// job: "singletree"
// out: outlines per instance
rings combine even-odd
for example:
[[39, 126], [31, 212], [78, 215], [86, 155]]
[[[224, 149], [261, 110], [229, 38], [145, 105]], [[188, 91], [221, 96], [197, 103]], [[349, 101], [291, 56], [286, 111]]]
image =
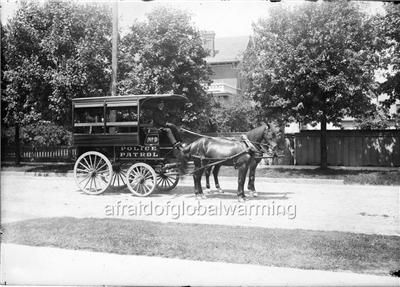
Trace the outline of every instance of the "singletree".
[[303, 124], [321, 124], [321, 168], [327, 168], [326, 128], [328, 123], [339, 124], [341, 119], [345, 116], [358, 116], [371, 107], [371, 97], [375, 96], [377, 85], [374, 79], [374, 72], [377, 66], [378, 58], [375, 51], [377, 35], [376, 30], [370, 19], [362, 13], [356, 4], [345, 1], [336, 2], [306, 3], [288, 9], [278, 8], [272, 10], [268, 18], [259, 21], [254, 27], [254, 38], [245, 55], [244, 62], [244, 73], [248, 81], [247, 94], [252, 97], [269, 116], [283, 119], [287, 122], [299, 122]]

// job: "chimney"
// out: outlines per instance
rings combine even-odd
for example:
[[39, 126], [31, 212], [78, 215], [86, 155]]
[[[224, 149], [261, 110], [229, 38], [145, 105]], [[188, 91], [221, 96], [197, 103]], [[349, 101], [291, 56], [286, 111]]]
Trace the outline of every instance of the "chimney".
[[204, 49], [209, 51], [210, 52], [210, 56], [213, 57], [215, 56], [215, 32], [211, 31], [200, 31], [201, 36], [203, 44], [203, 47]]

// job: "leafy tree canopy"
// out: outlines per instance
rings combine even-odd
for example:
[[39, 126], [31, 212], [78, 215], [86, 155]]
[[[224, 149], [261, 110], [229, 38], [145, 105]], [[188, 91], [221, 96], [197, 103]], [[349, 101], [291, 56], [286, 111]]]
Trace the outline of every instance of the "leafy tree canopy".
[[308, 3], [286, 10], [281, 8], [273, 9], [268, 18], [260, 21], [254, 25], [254, 41], [245, 54], [244, 73], [248, 81], [247, 93], [271, 116], [282, 118], [289, 122], [315, 123], [323, 121], [338, 123], [345, 115], [354, 116], [362, 114], [365, 110], [371, 108], [371, 97], [375, 96], [377, 85], [374, 80], [374, 71], [377, 67], [378, 57], [376, 52], [378, 35], [372, 21], [359, 11], [356, 4], [343, 1], [336, 2]]
[[393, 104], [398, 100], [400, 100], [400, 6], [392, 3], [385, 3], [385, 14], [380, 18], [380, 22], [377, 26], [379, 27], [380, 31], [379, 31], [383, 42], [382, 61], [381, 60], [382, 68], [386, 71], [385, 76], [386, 80], [382, 83], [380, 91], [387, 94], [389, 97], [385, 102], [387, 107]]
[[42, 4], [34, 1], [23, 2], [15, 15], [6, 26], [6, 42], [5, 57], [7, 61], [4, 74], [7, 85], [3, 101], [6, 105], [2, 120], [9, 125], [24, 125], [41, 120], [47, 120], [68, 125], [70, 121], [70, 115], [71, 99], [75, 97], [96, 96], [103, 96], [109, 94], [111, 78], [111, 18], [109, 9], [104, 6], [95, 5], [85, 6], [72, 2], [60, 1], [53, 1]]
[[120, 47], [119, 74], [120, 81], [118, 86], [120, 94], [140, 94], [173, 93], [185, 95], [189, 98], [190, 102], [182, 118], [185, 123], [193, 128], [201, 130], [205, 129], [209, 114], [209, 98], [205, 92], [205, 87], [210, 83], [209, 76], [211, 71], [205, 60], [207, 53], [203, 48], [200, 34], [191, 22], [190, 16], [182, 11], [163, 7], [153, 10], [147, 17], [147, 22], [136, 22], [130, 29], [129, 33], [122, 39]]

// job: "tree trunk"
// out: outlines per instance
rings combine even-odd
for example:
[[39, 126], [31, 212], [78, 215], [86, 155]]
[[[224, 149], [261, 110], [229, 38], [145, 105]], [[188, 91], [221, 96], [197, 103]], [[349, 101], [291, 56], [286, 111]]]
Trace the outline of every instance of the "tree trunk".
[[322, 117], [321, 121], [320, 138], [320, 168], [323, 169], [327, 169], [327, 124], [326, 116], [325, 113]]
[[20, 143], [20, 127], [17, 123], [15, 126], [15, 135], [14, 139], [15, 145], [15, 163], [16, 165], [20, 165], [21, 160]]

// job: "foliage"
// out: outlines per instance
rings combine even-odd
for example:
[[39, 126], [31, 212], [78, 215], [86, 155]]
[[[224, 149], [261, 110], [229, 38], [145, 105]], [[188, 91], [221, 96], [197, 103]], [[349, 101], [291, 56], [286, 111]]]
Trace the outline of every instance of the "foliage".
[[[3, 99], [4, 97], [7, 84], [5, 80], [4, 74], [6, 63], [5, 53], [6, 45], [6, 32], [4, 27], [2, 23], [0, 21], [0, 31], [1, 35], [0, 48], [0, 56], [1, 58], [0, 63], [1, 75], [0, 73], [1, 91], [1, 96], [2, 94], [1, 101], [1, 114], [4, 115], [5, 113], [5, 108], [6, 104]], [[3, 118], [1, 121], [3, 127], [4, 127], [3, 122]]]
[[385, 3], [385, 14], [379, 18], [380, 22], [377, 26], [379, 27], [380, 31], [379, 30], [383, 43], [381, 58], [381, 68], [385, 70], [385, 75], [386, 80], [381, 84], [380, 91], [387, 94], [390, 97], [383, 103], [388, 107], [396, 102], [396, 100], [400, 100], [400, 23], [400, 6], [393, 3]]
[[147, 15], [147, 22], [136, 22], [130, 29], [129, 33], [122, 39], [120, 47], [119, 75], [120, 81], [118, 85], [120, 94], [140, 94], [173, 93], [186, 95], [190, 102], [186, 108], [185, 114], [180, 116], [184, 123], [195, 129], [201, 130], [206, 127], [210, 112], [208, 106], [210, 99], [204, 91], [204, 86], [210, 83], [209, 76], [211, 71], [205, 60], [207, 53], [203, 48], [199, 32], [192, 25], [189, 15], [182, 11], [166, 8], [157, 8]]
[[29, 2], [22, 2], [14, 17], [7, 24], [6, 52], [5, 56], [7, 60], [5, 79], [9, 82], [4, 99], [5, 107], [4, 122], [9, 125], [19, 124], [23, 126], [41, 120], [49, 120], [53, 122], [68, 125], [71, 113], [71, 99], [75, 97], [90, 96], [100, 96], [108, 94], [111, 75], [110, 69], [111, 47], [110, 37], [111, 33], [111, 19], [109, 9], [98, 5], [83, 6], [76, 3], [52, 1], [43, 3]]
[[[21, 131], [23, 144], [32, 146], [36, 148], [42, 148], [46, 147], [64, 145], [69, 146], [72, 142], [72, 133], [62, 126], [52, 123], [48, 121], [39, 121], [23, 127]], [[14, 138], [15, 129], [11, 128], [7, 128], [2, 130], [2, 136], [6, 141], [2, 144], [9, 145], [15, 145]]]
[[392, 123], [391, 122], [390, 117], [385, 110], [381, 108], [377, 108], [377, 109], [367, 113], [356, 119], [356, 124], [357, 128], [365, 130], [384, 129], [391, 127]]
[[213, 122], [215, 127], [215, 131], [222, 132], [245, 132], [250, 130], [256, 127], [258, 122], [255, 111], [254, 103], [243, 97], [238, 97], [234, 99], [234, 102], [229, 105], [222, 105], [218, 102], [213, 108]]
[[324, 120], [337, 124], [345, 115], [356, 116], [362, 114], [364, 110], [371, 107], [370, 97], [377, 88], [374, 82], [374, 71], [377, 66], [378, 58], [375, 53], [375, 46], [377, 35], [372, 21], [360, 12], [355, 3], [341, 2], [337, 3], [329, 2], [321, 3], [305, 3], [290, 10], [286, 10], [279, 8], [272, 11], [269, 18], [259, 21], [254, 27], [254, 44], [246, 51], [244, 74], [249, 82], [247, 92], [256, 101], [260, 103], [268, 115], [284, 119], [289, 122], [315, 123]]
[[24, 128], [24, 132], [23, 141], [28, 144], [28, 143], [35, 147], [44, 147], [64, 145], [70, 146], [72, 142], [72, 133], [63, 127], [50, 122], [44, 121], [40, 121], [37, 123], [31, 124]]

